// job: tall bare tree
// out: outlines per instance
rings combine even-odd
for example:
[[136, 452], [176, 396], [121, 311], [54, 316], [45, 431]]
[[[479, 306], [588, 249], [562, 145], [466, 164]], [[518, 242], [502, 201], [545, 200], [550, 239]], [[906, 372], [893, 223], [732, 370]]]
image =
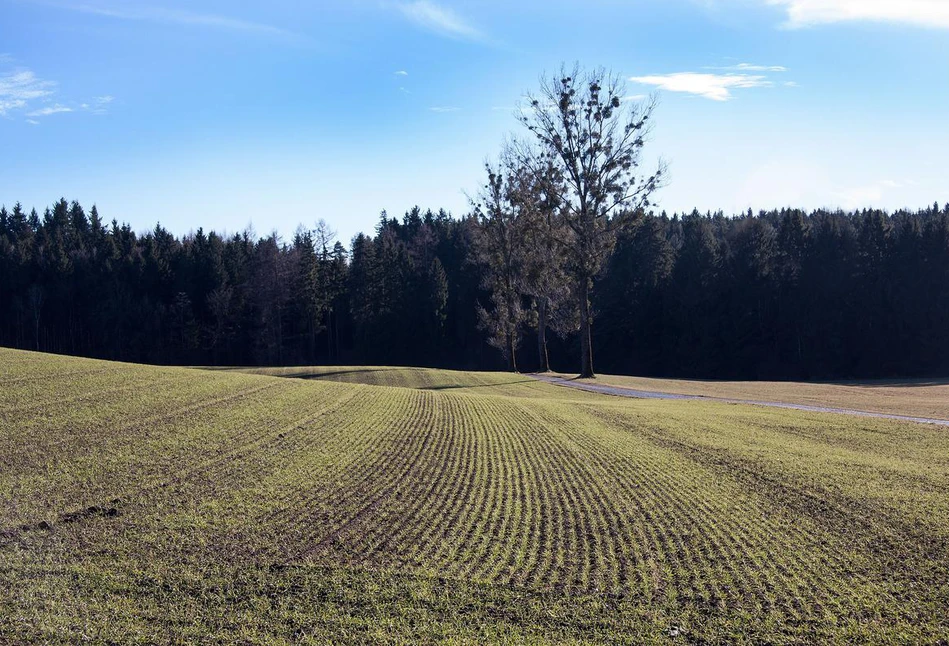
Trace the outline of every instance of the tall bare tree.
[[520, 343], [525, 314], [522, 304], [522, 276], [524, 251], [516, 206], [512, 199], [514, 184], [503, 165], [498, 167], [486, 164], [487, 182], [480, 191], [478, 201], [474, 205], [475, 222], [474, 251], [476, 260], [483, 269], [483, 287], [491, 292], [492, 306], [489, 310], [478, 304], [479, 327], [487, 334], [488, 343], [501, 351], [511, 370], [517, 372], [516, 351]]
[[573, 234], [568, 250], [568, 266], [575, 281], [580, 317], [581, 354], [581, 377], [595, 377], [592, 353], [592, 315], [590, 299], [593, 283], [613, 248], [618, 231], [632, 215], [642, 212], [666, 171], [662, 163], [650, 174], [641, 171], [641, 152], [648, 134], [655, 101], [639, 102], [626, 100], [625, 85], [621, 78], [602, 69], [583, 72], [576, 65], [571, 72], [562, 68], [560, 76], [542, 78], [538, 95], [528, 95], [529, 104], [520, 112], [519, 120], [536, 138], [542, 154], [540, 162], [525, 155], [521, 162], [538, 170], [550, 159], [561, 177], [559, 196], [564, 221]]
[[520, 288], [533, 301], [532, 322], [536, 332], [539, 372], [551, 370], [547, 348], [547, 330], [552, 329], [561, 335], [577, 330], [569, 314], [576, 309], [567, 307], [570, 294], [569, 282], [565, 273], [564, 253], [569, 244], [570, 230], [563, 225], [559, 200], [560, 182], [556, 167], [549, 162], [534, 169], [516, 165], [518, 147], [515, 143], [505, 155], [509, 165], [511, 202], [516, 214], [514, 223], [518, 230], [522, 256]]

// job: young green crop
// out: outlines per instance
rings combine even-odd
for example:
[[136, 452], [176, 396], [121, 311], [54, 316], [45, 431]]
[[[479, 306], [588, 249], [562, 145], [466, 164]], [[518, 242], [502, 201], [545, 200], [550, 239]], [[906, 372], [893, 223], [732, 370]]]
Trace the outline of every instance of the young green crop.
[[403, 643], [408, 641], [461, 643], [876, 642], [936, 642], [949, 632], [949, 502], [949, 437], [943, 428], [841, 416], [700, 402], [626, 400], [569, 390], [503, 374], [371, 368], [349, 373], [347, 379], [385, 380], [400, 387], [212, 371], [136, 366], [0, 350], [0, 642], [40, 642]]

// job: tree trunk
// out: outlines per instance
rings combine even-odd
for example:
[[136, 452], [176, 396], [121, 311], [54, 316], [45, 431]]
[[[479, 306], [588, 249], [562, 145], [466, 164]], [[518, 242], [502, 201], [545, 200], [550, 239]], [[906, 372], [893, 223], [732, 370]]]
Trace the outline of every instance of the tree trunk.
[[334, 352], [335, 361], [339, 361], [340, 352], [339, 347], [339, 338], [340, 334], [339, 327], [339, 319], [338, 315], [334, 321], [334, 328], [333, 332], [334, 340], [334, 344], [335, 354]]
[[517, 367], [515, 350], [514, 343], [514, 334], [507, 334], [508, 354], [508, 359], [509, 368], [512, 372], [517, 373], [518, 371]]
[[29, 299], [32, 309], [36, 350], [40, 352], [40, 323], [41, 319], [43, 299], [42, 288], [35, 284], [30, 287], [29, 294]]
[[589, 296], [589, 279], [585, 277], [580, 280], [579, 290], [580, 294], [580, 319], [581, 363], [580, 378], [595, 378], [593, 366], [591, 336], [592, 321]]
[[332, 330], [332, 309], [327, 309], [326, 316], [326, 324], [325, 326], [327, 338], [327, 363], [333, 363], [332, 348], [333, 339]]
[[550, 370], [546, 336], [547, 322], [547, 311], [548, 303], [546, 298], [540, 297], [537, 304], [538, 310], [538, 324], [537, 329], [539, 368], [539, 372], [549, 372]]

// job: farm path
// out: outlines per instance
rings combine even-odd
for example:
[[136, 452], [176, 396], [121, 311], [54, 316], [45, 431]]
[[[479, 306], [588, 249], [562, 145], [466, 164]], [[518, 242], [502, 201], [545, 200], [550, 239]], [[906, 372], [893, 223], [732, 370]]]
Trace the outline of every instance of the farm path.
[[883, 419], [949, 426], [949, 420], [944, 419], [883, 413], [845, 408], [818, 406], [785, 402], [717, 397], [713, 396], [681, 394], [635, 389], [625, 387], [602, 384], [594, 384], [550, 375], [533, 373], [528, 376], [541, 381], [556, 385], [597, 393], [630, 398], [647, 399], [698, 400], [789, 409], [811, 412], [822, 412]]

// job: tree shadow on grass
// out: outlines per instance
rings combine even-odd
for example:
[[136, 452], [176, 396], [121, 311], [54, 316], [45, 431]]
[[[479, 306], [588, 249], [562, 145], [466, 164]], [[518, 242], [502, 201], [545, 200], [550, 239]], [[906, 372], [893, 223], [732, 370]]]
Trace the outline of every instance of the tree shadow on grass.
[[495, 388], [500, 386], [525, 384], [534, 382], [530, 379], [524, 379], [522, 380], [502, 382], [491, 384], [469, 385], [456, 384], [425, 387], [419, 389], [426, 390], [438, 390], [461, 389], [490, 388]]
[[397, 370], [397, 368], [376, 368], [372, 369], [362, 369], [340, 370], [325, 372], [305, 372], [277, 375], [273, 375], [289, 378], [295, 378], [308, 380], [317, 379], [321, 379], [346, 375], [366, 374], [378, 372], [387, 372]]

